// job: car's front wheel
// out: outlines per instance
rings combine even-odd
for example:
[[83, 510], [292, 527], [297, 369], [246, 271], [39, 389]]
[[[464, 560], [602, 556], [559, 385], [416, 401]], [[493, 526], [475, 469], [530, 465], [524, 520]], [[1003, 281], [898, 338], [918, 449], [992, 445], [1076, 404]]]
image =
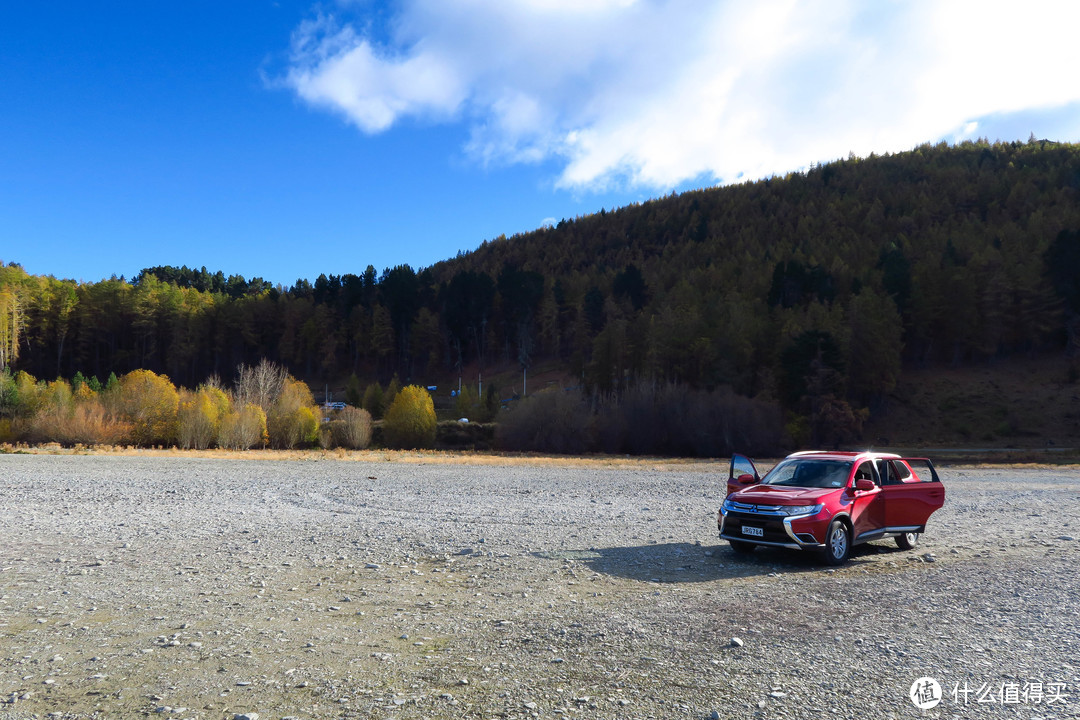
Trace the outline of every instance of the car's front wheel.
[[739, 554], [750, 554], [755, 550], [756, 546], [754, 543], [734, 540], [729, 540], [730, 545], [735, 552]]
[[895, 541], [898, 547], [903, 550], [910, 550], [918, 543], [919, 533], [915, 532], [906, 532], [895, 537]]
[[835, 520], [830, 524], [826, 538], [824, 555], [826, 564], [833, 565], [840, 565], [847, 561], [850, 553], [850, 532], [846, 524], [840, 520]]

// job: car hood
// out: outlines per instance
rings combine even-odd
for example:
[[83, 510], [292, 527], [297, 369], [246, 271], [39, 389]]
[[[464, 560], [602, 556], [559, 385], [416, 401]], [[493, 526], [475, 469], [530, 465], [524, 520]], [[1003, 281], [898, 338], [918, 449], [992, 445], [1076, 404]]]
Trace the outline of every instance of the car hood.
[[739, 491], [729, 497], [732, 501], [754, 504], [789, 505], [810, 505], [817, 504], [822, 497], [842, 490], [842, 488], [810, 488], [759, 484]]

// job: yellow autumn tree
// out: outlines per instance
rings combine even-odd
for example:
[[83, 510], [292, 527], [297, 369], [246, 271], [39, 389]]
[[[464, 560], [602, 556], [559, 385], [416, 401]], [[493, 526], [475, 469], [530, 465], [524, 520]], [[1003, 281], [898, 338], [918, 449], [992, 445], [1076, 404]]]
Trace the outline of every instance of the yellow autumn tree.
[[248, 403], [240, 411], [230, 411], [223, 416], [219, 431], [218, 440], [219, 447], [234, 450], [248, 450], [254, 447], [263, 447], [268, 443], [267, 420], [266, 415], [261, 407], [253, 403]]
[[312, 393], [306, 384], [289, 376], [285, 380], [280, 394], [267, 414], [267, 420], [270, 442], [273, 447], [287, 449], [313, 444], [318, 441], [319, 424], [316, 405]]
[[223, 419], [227, 416], [232, 406], [228, 397], [221, 389], [211, 386], [202, 386], [195, 392], [186, 391], [182, 393], [178, 411], [178, 443], [182, 448], [206, 449], [217, 441]]
[[148, 370], [136, 370], [126, 375], [120, 380], [117, 401], [122, 417], [132, 424], [132, 441], [143, 446], [171, 445], [177, 437], [177, 418], [179, 395], [167, 376], [157, 374]]
[[384, 416], [383, 425], [384, 439], [388, 447], [403, 449], [426, 448], [434, 446], [435, 441], [437, 421], [432, 398], [425, 388], [413, 384], [402, 389], [397, 395]]

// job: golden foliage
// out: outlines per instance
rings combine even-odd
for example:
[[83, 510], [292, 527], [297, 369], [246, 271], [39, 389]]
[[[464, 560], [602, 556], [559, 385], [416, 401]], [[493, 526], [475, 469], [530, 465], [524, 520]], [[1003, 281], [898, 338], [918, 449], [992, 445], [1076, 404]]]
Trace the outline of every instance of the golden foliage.
[[217, 387], [204, 386], [194, 393], [185, 391], [179, 405], [178, 414], [178, 443], [181, 448], [207, 449], [217, 441], [223, 418], [230, 412], [231, 404], [227, 395]]
[[385, 415], [383, 425], [384, 439], [388, 447], [402, 449], [428, 448], [434, 446], [437, 422], [432, 399], [424, 387], [411, 385], [404, 388], [398, 393]]
[[298, 446], [313, 444], [318, 441], [319, 424], [316, 406], [312, 393], [306, 384], [289, 376], [284, 381], [280, 394], [267, 415], [270, 444], [275, 448], [292, 449]]
[[148, 370], [136, 370], [126, 375], [120, 380], [118, 403], [121, 417], [132, 424], [132, 439], [136, 444], [145, 446], [173, 444], [177, 434], [177, 415], [180, 395], [167, 377]]
[[238, 412], [228, 412], [223, 416], [218, 437], [218, 444], [221, 448], [233, 450], [248, 450], [254, 447], [265, 447], [268, 441], [267, 422], [265, 413], [260, 406], [253, 403], [248, 403]]

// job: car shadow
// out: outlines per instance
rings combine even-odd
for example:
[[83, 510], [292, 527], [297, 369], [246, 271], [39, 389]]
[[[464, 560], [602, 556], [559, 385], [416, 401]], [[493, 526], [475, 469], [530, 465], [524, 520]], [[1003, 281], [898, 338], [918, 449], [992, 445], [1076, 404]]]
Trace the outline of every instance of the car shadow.
[[[552, 560], [560, 560], [584, 566], [599, 574], [647, 582], [668, 583], [697, 583], [728, 579], [785, 574], [820, 573], [835, 569], [825, 564], [818, 553], [760, 546], [751, 554], [743, 555], [735, 552], [726, 541], [711, 546], [686, 543], [664, 543], [579, 550], [566, 550], [531, 553], [536, 557]], [[871, 543], [853, 547], [848, 563], [834, 570], [845, 573], [878, 564], [884, 556], [893, 555], [900, 549]]]

